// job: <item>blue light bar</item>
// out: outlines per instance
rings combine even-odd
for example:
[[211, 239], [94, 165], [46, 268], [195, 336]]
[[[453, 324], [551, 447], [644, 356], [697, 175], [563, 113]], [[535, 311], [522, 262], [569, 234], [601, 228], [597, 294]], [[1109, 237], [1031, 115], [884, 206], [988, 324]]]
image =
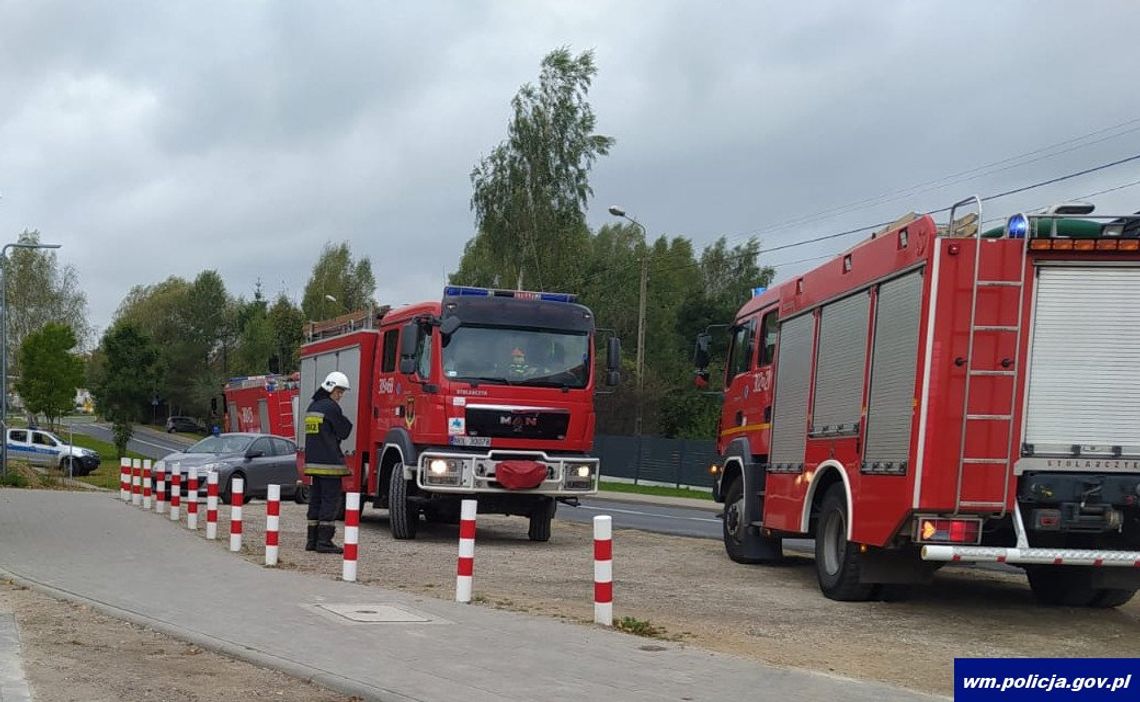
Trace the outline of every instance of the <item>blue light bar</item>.
[[752, 296], [754, 297], [758, 296], [762, 294], [766, 291], [767, 287], [754, 287], [752, 290]]
[[465, 286], [446, 286], [444, 292], [444, 296], [448, 297], [459, 296], [492, 296], [492, 291], [485, 288], [481, 288]]
[[1024, 238], [1028, 232], [1029, 226], [1028, 218], [1023, 214], [1016, 214], [1008, 220], [1006, 229], [1008, 238]]
[[508, 297], [529, 300], [537, 300], [551, 302], [571, 303], [576, 301], [576, 295], [567, 293], [543, 293], [528, 291], [502, 290], [465, 286], [446, 286], [444, 292], [445, 297], [473, 296], [490, 297]]

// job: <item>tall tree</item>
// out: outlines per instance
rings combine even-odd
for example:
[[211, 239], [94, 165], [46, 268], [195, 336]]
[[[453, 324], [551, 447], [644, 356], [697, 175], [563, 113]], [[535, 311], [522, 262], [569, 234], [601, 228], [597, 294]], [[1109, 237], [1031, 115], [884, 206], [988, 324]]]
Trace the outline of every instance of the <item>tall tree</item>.
[[538, 85], [524, 84], [512, 101], [513, 115], [507, 129], [507, 138], [484, 157], [471, 173], [473, 188], [471, 206], [475, 214], [477, 235], [468, 245], [458, 272], [451, 277], [454, 282], [551, 289], [573, 287], [578, 271], [571, 263], [587, 250], [589, 238], [583, 211], [593, 193], [587, 176], [598, 157], [607, 154], [615, 139], [594, 133], [597, 120], [587, 97], [596, 69], [592, 50], [574, 56], [565, 46], [548, 54], [542, 61]]
[[[87, 298], [80, 288], [76, 269], [70, 265], [60, 265], [56, 254], [51, 250], [18, 248], [12, 250], [7, 260], [0, 262], [5, 268], [4, 273], [8, 310], [9, 354], [13, 358], [27, 336], [49, 322], [57, 322], [71, 327], [79, 345], [85, 345], [90, 335], [90, 326], [87, 321]], [[36, 230], [25, 230], [18, 238], [19, 243], [35, 244], [40, 242], [40, 233]]]
[[[366, 256], [354, 261], [349, 245], [345, 242], [335, 245], [330, 242], [325, 245], [304, 290], [301, 308], [307, 320], [325, 320], [352, 311], [362, 310], [373, 304], [376, 285], [370, 259]], [[335, 300], [330, 300], [325, 296], [331, 296]]]
[[74, 408], [76, 390], [84, 380], [84, 363], [73, 351], [78, 343], [74, 333], [67, 325], [50, 322], [25, 338], [19, 350], [20, 375], [15, 387], [26, 407], [35, 414], [45, 416], [53, 426], [59, 418]]
[[127, 444], [131, 436], [133, 423], [145, 418], [153, 387], [157, 381], [158, 351], [153, 340], [138, 327], [131, 323], [121, 322], [116, 324], [105, 333], [100, 346], [98, 366], [93, 370], [93, 392], [98, 413], [113, 423], [115, 444], [120, 455], [125, 455]]
[[269, 309], [268, 316], [273, 338], [273, 350], [270, 365], [271, 370], [281, 373], [291, 373], [299, 369], [299, 348], [303, 339], [302, 327], [305, 321], [303, 313], [282, 292]]

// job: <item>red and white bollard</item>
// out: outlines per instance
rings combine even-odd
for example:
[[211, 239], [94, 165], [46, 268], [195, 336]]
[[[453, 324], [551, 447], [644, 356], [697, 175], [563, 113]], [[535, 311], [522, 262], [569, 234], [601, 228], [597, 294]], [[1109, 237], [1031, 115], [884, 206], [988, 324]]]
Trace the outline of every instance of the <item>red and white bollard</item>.
[[344, 538], [342, 580], [349, 582], [355, 582], [357, 578], [357, 566], [360, 508], [360, 492], [355, 492], [346, 493]]
[[606, 515], [593, 517], [594, 535], [594, 609], [595, 623], [611, 627], [613, 623], [612, 518]]
[[243, 478], [231, 478], [231, 511], [230, 534], [230, 551], [237, 552], [241, 550], [242, 542], [242, 510], [244, 483]]
[[157, 514], [163, 514], [166, 510], [166, 484], [165, 463], [160, 460], [156, 465], [155, 469], [156, 479], [156, 503], [155, 510]]
[[209, 540], [217, 540], [217, 518], [218, 496], [218, 474], [212, 471], [207, 474], [207, 489], [206, 538]]
[[176, 463], [171, 473], [171, 491], [169, 508], [171, 521], [180, 521], [181, 491], [181, 469], [179, 464]]
[[142, 474], [141, 461], [138, 459], [132, 459], [131, 486], [132, 495], [131, 500], [132, 506], [142, 506], [142, 497], [141, 482]]
[[196, 530], [198, 521], [198, 469], [195, 467], [189, 469], [188, 475], [187, 514], [187, 528], [191, 530]]
[[280, 485], [272, 484], [267, 486], [266, 517], [265, 542], [265, 566], [276, 566], [278, 562], [279, 546], [280, 492]]
[[456, 591], [456, 602], [470, 603], [472, 598], [475, 538], [476, 532], [477, 500], [462, 500], [459, 534]]
[[131, 459], [120, 457], [120, 499], [125, 502], [131, 501], [131, 484], [130, 480], [131, 464]]
[[143, 500], [142, 505], [143, 509], [149, 511], [152, 507], [152, 477], [151, 462], [148, 458], [143, 461]]

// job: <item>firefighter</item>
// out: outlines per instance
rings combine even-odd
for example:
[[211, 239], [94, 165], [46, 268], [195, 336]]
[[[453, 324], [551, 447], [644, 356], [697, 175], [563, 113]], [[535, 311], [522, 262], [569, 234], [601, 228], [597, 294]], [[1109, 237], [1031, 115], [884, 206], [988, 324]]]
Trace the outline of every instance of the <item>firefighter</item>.
[[305, 415], [305, 459], [304, 474], [312, 477], [308, 513], [308, 526], [306, 550], [324, 553], [343, 553], [343, 549], [333, 542], [335, 523], [342, 501], [341, 481], [343, 476], [350, 475], [340, 443], [350, 436], [353, 425], [344, 415], [339, 404], [343, 396], [350, 388], [347, 376], [338, 370], [328, 374], [314, 395]]

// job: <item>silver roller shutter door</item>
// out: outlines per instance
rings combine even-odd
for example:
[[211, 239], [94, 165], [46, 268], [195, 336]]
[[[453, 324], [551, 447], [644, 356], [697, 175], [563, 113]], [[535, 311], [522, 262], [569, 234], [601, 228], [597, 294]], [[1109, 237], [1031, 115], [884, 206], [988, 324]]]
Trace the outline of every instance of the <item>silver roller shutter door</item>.
[[912, 430], [922, 296], [922, 275], [917, 271], [884, 283], [879, 288], [873, 345], [864, 462], [864, 467], [873, 472], [904, 472], [909, 453]]
[[869, 293], [861, 292], [823, 307], [821, 314], [820, 332], [812, 431], [817, 434], [854, 433], [861, 415], [865, 368], [869, 307]]
[[360, 399], [360, 366], [361, 350], [359, 345], [337, 352], [336, 369], [342, 372], [348, 377], [352, 390], [346, 396], [341, 404], [342, 410], [346, 418], [353, 424], [353, 428], [349, 436], [342, 445], [347, 453], [354, 450], [357, 431], [357, 412]]
[[1140, 453], [1140, 331], [1140, 267], [1042, 267], [1038, 269], [1030, 367], [1026, 433], [1025, 442], [1034, 445], [1036, 453], [1068, 453], [1073, 445], [1105, 447], [1120, 446], [1126, 456]]
[[811, 367], [814, 318], [810, 313], [782, 323], [780, 327], [777, 374], [772, 426], [772, 447], [769, 461], [775, 466], [782, 464], [802, 465], [805, 455], [807, 406]]

